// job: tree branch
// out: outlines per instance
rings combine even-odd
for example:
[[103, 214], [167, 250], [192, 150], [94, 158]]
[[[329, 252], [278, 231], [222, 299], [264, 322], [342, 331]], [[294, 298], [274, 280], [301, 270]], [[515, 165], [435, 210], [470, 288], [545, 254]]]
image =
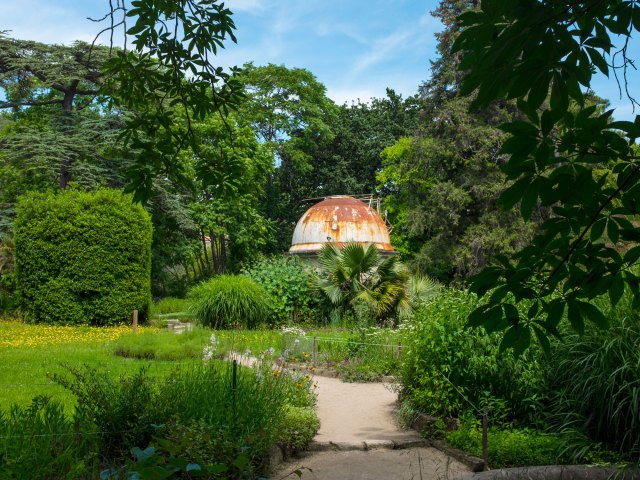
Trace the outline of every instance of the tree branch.
[[60, 100], [38, 101], [14, 102], [0, 102], [0, 109], [11, 108], [15, 108], [23, 106], [41, 106], [61, 104], [64, 102], [61, 98]]
[[589, 222], [572, 244], [569, 250], [547, 278], [543, 284], [543, 288], [549, 285], [550, 282], [562, 266], [566, 263], [577, 248], [578, 245], [582, 240], [593, 225], [598, 219], [600, 214], [608, 204], [609, 205], [628, 184], [632, 179], [640, 170], [640, 162], [627, 176], [614, 192], [611, 193], [607, 199], [592, 216]]

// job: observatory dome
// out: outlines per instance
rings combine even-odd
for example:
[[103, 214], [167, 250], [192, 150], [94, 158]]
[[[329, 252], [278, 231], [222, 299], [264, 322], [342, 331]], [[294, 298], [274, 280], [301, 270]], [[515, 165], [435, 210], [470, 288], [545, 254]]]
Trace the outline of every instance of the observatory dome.
[[390, 242], [389, 232], [384, 221], [375, 209], [361, 201], [349, 196], [331, 196], [308, 209], [298, 222], [294, 231], [290, 253], [302, 256], [316, 255], [326, 243], [335, 243], [339, 247], [346, 243], [351, 241], [364, 244], [372, 243], [383, 253], [391, 254], [395, 252]]

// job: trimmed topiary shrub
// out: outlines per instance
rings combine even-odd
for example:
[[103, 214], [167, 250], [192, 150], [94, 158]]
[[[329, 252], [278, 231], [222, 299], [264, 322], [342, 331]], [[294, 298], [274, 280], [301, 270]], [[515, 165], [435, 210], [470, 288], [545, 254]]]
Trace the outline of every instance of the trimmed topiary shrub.
[[130, 320], [132, 312], [136, 308], [146, 313], [150, 299], [150, 275], [152, 226], [148, 215], [141, 206], [133, 204], [130, 197], [118, 191], [105, 189], [92, 193], [68, 190], [57, 194], [45, 194], [31, 193], [19, 199], [15, 224], [15, 257], [17, 272], [17, 286], [23, 311], [28, 318], [36, 322], [59, 324], [73, 324], [110, 325]]
[[264, 323], [271, 323], [273, 316], [273, 311], [270, 304], [270, 298], [264, 288], [250, 278], [243, 275], [220, 275], [208, 281], [199, 284], [190, 291], [188, 296], [191, 302], [190, 307], [190, 312], [200, 324], [214, 328], [231, 328], [235, 327], [252, 328]]

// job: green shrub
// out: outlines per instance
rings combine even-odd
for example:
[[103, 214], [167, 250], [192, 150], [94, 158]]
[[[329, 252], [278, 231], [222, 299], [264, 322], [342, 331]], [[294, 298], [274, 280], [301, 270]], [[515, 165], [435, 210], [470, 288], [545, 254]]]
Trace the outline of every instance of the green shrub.
[[17, 302], [14, 294], [6, 290], [2, 289], [0, 284], [0, 318], [7, 317], [12, 317], [16, 314]]
[[301, 260], [293, 256], [279, 255], [281, 256], [264, 257], [247, 267], [243, 269], [243, 273], [262, 285], [271, 297], [272, 307], [278, 323], [283, 324], [292, 321], [296, 323], [305, 323], [315, 320], [315, 313], [319, 300], [313, 288], [310, 274], [306, 270]]
[[[209, 364], [176, 369], [167, 377], [154, 377], [144, 368], [133, 375], [113, 379], [106, 370], [91, 368], [68, 368], [69, 376], [56, 375], [54, 379], [73, 393], [77, 399], [73, 422], [83, 431], [92, 432], [99, 446], [98, 453], [112, 465], [121, 465], [135, 446], [144, 449], [153, 444], [170, 445], [173, 441], [172, 453], [196, 460], [199, 456], [206, 457], [208, 463], [230, 465], [241, 455], [245, 455], [252, 465], [259, 466], [266, 453], [278, 438], [285, 407], [291, 386], [291, 379], [284, 375], [274, 377], [267, 365], [265, 372], [238, 366], [235, 388], [233, 384], [233, 366], [228, 362], [210, 362]], [[192, 441], [197, 441], [197, 445], [187, 445]]]
[[171, 297], [167, 297], [155, 302], [150, 305], [150, 317], [161, 315], [166, 315], [170, 314], [187, 312], [189, 308], [189, 302], [185, 299]]
[[69, 375], [53, 374], [52, 379], [73, 393], [77, 402], [74, 414], [74, 419], [80, 430], [86, 432], [98, 432], [95, 436], [99, 444], [99, 452], [109, 459], [115, 460], [127, 457], [131, 448], [148, 445], [154, 432], [154, 425], [160, 425], [176, 412], [174, 400], [163, 395], [164, 386], [148, 375], [147, 368], [142, 368], [135, 374], [128, 376], [123, 375], [118, 378], [111, 376], [107, 370], [86, 366], [81, 368], [66, 366]]
[[202, 358], [203, 348], [209, 341], [211, 330], [197, 328], [191, 331], [186, 331], [181, 334], [176, 334], [170, 331], [156, 332], [146, 332], [138, 334], [129, 333], [121, 336], [113, 343], [113, 351], [115, 355], [132, 358], [157, 360], [162, 361], [172, 361], [191, 358], [195, 359]]
[[214, 328], [230, 328], [235, 327], [254, 328], [262, 324], [271, 322], [273, 315], [269, 297], [264, 288], [248, 277], [241, 275], [221, 275], [197, 285], [189, 293], [190, 311], [200, 324]]
[[[568, 458], [561, 456], [566, 441], [559, 435], [545, 433], [530, 429], [504, 429], [490, 428], [488, 432], [488, 463], [490, 468], [506, 468], [528, 466], [538, 466], [570, 463]], [[482, 457], [482, 430], [476, 421], [467, 420], [456, 430], [446, 433], [446, 440], [450, 445], [479, 457]]]
[[314, 410], [311, 408], [288, 406], [283, 410], [278, 437], [278, 442], [288, 454], [304, 450], [315, 436], [319, 430], [320, 426], [320, 422]]
[[413, 320], [404, 326], [406, 331], [402, 373], [402, 395], [404, 400], [412, 402], [414, 408], [431, 415], [440, 416], [457, 416], [471, 408], [467, 400], [479, 407], [488, 403], [493, 419], [513, 420], [517, 419], [529, 424], [541, 421], [545, 387], [543, 370], [540, 364], [541, 352], [533, 346], [524, 356], [517, 358], [507, 352], [503, 355], [499, 354], [500, 337], [496, 334], [489, 335], [482, 329], [465, 329], [466, 319], [477, 303], [476, 296], [452, 289], [444, 289], [435, 299], [415, 312]]
[[148, 307], [150, 297], [151, 223], [148, 215], [141, 206], [132, 204], [131, 197], [114, 190], [100, 190], [94, 193], [67, 190], [58, 194], [43, 194], [31, 193], [19, 199], [15, 224], [15, 259], [17, 271], [17, 286], [23, 311], [33, 321], [57, 324], [76, 324], [109, 325], [129, 321], [133, 310], [138, 309], [144, 313]]

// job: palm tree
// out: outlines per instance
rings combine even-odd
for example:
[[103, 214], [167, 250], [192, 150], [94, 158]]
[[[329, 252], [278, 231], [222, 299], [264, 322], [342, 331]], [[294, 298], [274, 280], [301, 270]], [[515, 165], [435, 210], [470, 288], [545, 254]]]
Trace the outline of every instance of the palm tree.
[[334, 244], [326, 244], [319, 253], [318, 260], [320, 270], [317, 280], [318, 289], [322, 292], [330, 305], [338, 313], [354, 311], [358, 304], [365, 304], [373, 316], [378, 320], [383, 320], [397, 313], [401, 316], [408, 314], [410, 307], [407, 286], [409, 272], [396, 255], [383, 259], [374, 244], [365, 245], [349, 242], [341, 250]]

